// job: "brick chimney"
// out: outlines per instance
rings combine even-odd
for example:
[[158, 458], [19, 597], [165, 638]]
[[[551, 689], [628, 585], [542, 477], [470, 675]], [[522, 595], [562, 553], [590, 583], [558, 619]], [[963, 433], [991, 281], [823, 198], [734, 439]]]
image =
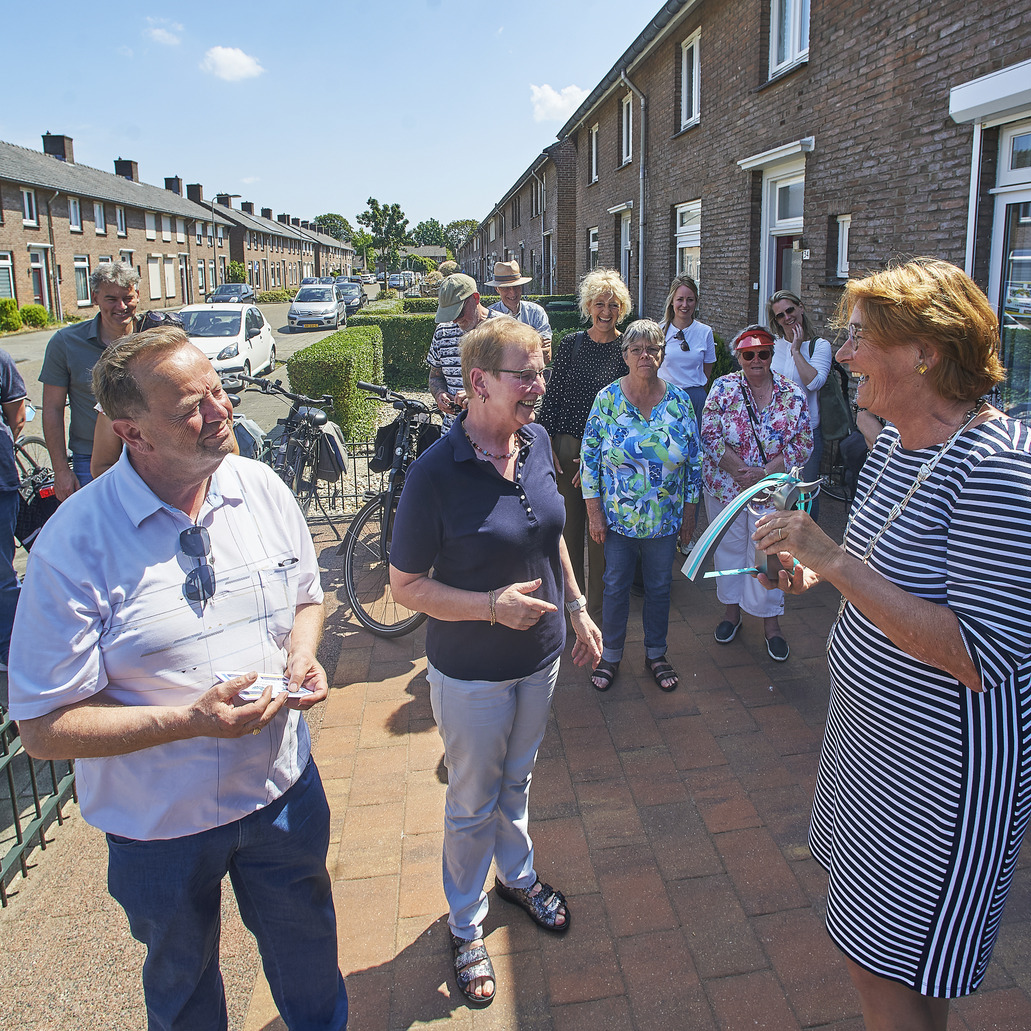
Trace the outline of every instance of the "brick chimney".
[[283, 224], [287, 225], [291, 224], [291, 220], [289, 214], [282, 213], [277, 216], [277, 221]]
[[228, 194], [220, 193], [216, 195], [216, 203], [227, 208], [232, 209], [232, 201]]
[[254, 212], [254, 207], [253, 203], [248, 201], [243, 201], [240, 206], [241, 211], [249, 215], [253, 216]]
[[139, 182], [138, 169], [138, 165], [136, 161], [127, 159], [117, 158], [114, 163], [115, 174], [121, 177], [134, 182]]
[[296, 227], [300, 227], [300, 218], [290, 218], [290, 224]]
[[181, 177], [166, 177], [164, 181], [166, 190], [182, 196], [183, 184]]
[[201, 184], [187, 184], [187, 196], [190, 201], [202, 205], [205, 203], [203, 195], [203, 188]]
[[62, 135], [55, 135], [48, 132], [42, 136], [44, 153], [54, 157], [59, 160], [74, 164], [73, 151], [73, 138]]
[[273, 220], [273, 214], [271, 208], [261, 208], [261, 217], [271, 221]]

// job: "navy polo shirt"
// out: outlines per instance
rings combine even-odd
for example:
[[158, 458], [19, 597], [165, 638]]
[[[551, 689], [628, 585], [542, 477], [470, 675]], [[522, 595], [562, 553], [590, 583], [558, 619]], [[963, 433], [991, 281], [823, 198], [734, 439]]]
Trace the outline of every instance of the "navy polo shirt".
[[429, 617], [426, 636], [426, 658], [441, 672], [456, 679], [502, 681], [531, 675], [551, 664], [561, 654], [565, 641], [562, 571], [558, 552], [564, 520], [564, 505], [557, 487], [549, 439], [543, 428], [530, 424], [519, 432], [525, 442], [518, 457], [515, 482], [504, 479], [491, 464], [480, 460], [464, 435], [465, 412], [442, 438], [409, 467], [393, 527], [390, 563], [407, 574], [433, 570], [434, 580], [462, 589], [480, 593], [539, 578], [543, 581], [534, 596], [556, 605], [556, 612], [545, 614], [532, 629], [520, 631], [486, 621], [444, 621]]

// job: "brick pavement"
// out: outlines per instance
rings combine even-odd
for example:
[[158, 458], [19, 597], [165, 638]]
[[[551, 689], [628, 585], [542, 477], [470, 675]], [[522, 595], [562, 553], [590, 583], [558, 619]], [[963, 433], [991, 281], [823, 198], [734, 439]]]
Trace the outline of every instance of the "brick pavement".
[[[678, 692], [661, 694], [643, 668], [639, 601], [632, 608], [627, 653], [615, 687], [603, 695], [588, 687], [584, 673], [565, 660], [531, 792], [531, 818], [540, 875], [568, 893], [574, 920], [568, 936], [554, 939], [492, 894], [486, 939], [498, 976], [498, 998], [487, 1010], [471, 1011], [453, 993], [440, 865], [444, 787], [441, 744], [430, 715], [421, 630], [396, 642], [376, 639], [347, 620], [342, 584], [329, 547], [321, 557], [331, 611], [322, 653], [334, 687], [317, 726], [316, 753], [334, 814], [330, 864], [340, 922], [341, 963], [351, 996], [351, 1031], [388, 1031], [431, 1026], [478, 1031], [602, 1031], [796, 1029], [862, 1030], [857, 1001], [821, 920], [825, 879], [806, 849], [806, 829], [827, 697], [823, 643], [838, 599], [828, 586], [789, 602], [782, 625], [793, 652], [780, 666], [766, 657], [760, 622], [747, 618], [734, 644], [722, 648], [711, 637], [720, 612], [711, 581], [692, 585], [678, 575], [674, 582], [670, 655], [682, 675]], [[140, 1027], [139, 952], [103, 888], [103, 839], [75, 818], [67, 824], [0, 920], [0, 1025], [21, 1031], [88, 1026], [94, 1031]], [[1031, 1026], [1031, 857], [1019, 869], [995, 957], [981, 992], [954, 1005], [949, 1031], [1024, 1031]], [[282, 1028], [233, 904], [226, 903], [227, 988], [233, 1029], [271, 1031]], [[842, 506], [828, 500], [823, 521], [833, 530]]]

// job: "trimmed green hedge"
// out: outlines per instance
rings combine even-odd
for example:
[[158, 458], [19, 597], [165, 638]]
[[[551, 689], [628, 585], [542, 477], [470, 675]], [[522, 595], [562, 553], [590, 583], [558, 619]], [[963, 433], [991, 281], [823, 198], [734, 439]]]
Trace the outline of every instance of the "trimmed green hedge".
[[403, 299], [403, 312], [406, 314], [425, 313], [435, 314], [438, 306], [438, 299], [435, 297], [414, 297]]
[[383, 383], [383, 334], [376, 325], [347, 327], [297, 352], [287, 360], [286, 366], [293, 391], [314, 397], [326, 394], [332, 396], [334, 406], [333, 419], [340, 427], [347, 441], [369, 439], [375, 431], [379, 402], [375, 397], [355, 387], [358, 380], [377, 383]]
[[37, 304], [28, 304], [21, 307], [20, 312], [21, 318], [24, 324], [30, 326], [38, 328], [45, 328], [50, 322], [50, 314], [46, 308]]
[[14, 299], [8, 298], [0, 299], [0, 332], [11, 332], [16, 331], [22, 328], [22, 317], [19, 312], [17, 303]]
[[255, 303], [261, 304], [270, 303], [286, 303], [291, 301], [297, 292], [297, 288], [289, 287], [256, 293]]
[[428, 370], [426, 358], [435, 328], [434, 316], [430, 314], [389, 314], [371, 313], [367, 315], [356, 315], [349, 320], [349, 326], [377, 326], [381, 329], [383, 338], [383, 371], [386, 384], [395, 390], [416, 388], [422, 390], [426, 389]]

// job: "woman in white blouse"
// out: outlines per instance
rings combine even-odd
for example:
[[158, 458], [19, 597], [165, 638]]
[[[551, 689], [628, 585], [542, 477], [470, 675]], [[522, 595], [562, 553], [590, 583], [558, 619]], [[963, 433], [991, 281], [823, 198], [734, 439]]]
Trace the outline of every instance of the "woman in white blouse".
[[[819, 391], [826, 381], [832, 367], [832, 347], [828, 340], [818, 337], [807, 316], [804, 305], [796, 294], [789, 290], [779, 290], [767, 302], [767, 325], [775, 339], [772, 371], [781, 374], [801, 387], [805, 392], [814, 441], [813, 451], [802, 472], [806, 481], [819, 479], [824, 440], [820, 431]], [[818, 515], [818, 499], [815, 499], [810, 513], [815, 521]]]
[[694, 318], [698, 300], [698, 286], [689, 275], [682, 274], [673, 278], [667, 298], [662, 326], [665, 336], [665, 357], [658, 373], [660, 378], [685, 390], [691, 399], [699, 428], [710, 376], [715, 363], [715, 344], [712, 329]]

